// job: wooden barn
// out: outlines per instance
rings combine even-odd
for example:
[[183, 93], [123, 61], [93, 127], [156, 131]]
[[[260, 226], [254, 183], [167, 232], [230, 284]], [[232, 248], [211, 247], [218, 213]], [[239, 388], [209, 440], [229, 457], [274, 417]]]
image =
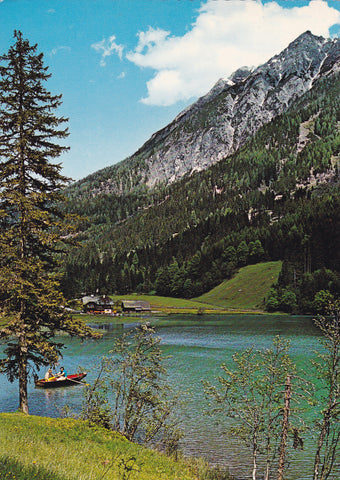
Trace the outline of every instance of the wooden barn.
[[145, 301], [140, 301], [122, 300], [121, 303], [121, 307], [123, 312], [150, 312], [151, 308], [149, 302]]

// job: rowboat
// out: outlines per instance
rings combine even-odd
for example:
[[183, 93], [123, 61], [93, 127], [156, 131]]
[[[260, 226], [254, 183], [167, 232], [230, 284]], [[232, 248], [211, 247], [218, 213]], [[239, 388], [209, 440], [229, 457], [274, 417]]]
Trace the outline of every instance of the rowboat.
[[64, 379], [60, 381], [57, 377], [53, 377], [47, 380], [43, 379], [39, 379], [35, 381], [35, 386], [37, 387], [48, 388], [53, 388], [70, 386], [80, 384], [85, 384], [80, 381], [88, 374], [84, 372], [85, 373], [69, 375]]

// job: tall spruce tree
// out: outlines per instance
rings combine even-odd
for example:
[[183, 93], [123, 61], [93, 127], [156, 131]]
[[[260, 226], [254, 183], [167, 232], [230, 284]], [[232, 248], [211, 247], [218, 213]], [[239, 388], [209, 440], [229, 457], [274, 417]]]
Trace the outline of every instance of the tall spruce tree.
[[62, 307], [63, 301], [55, 262], [56, 254], [62, 247], [61, 235], [65, 230], [62, 215], [57, 206], [62, 197], [60, 192], [67, 180], [61, 173], [61, 165], [51, 162], [68, 148], [55, 142], [68, 136], [67, 128], [62, 127], [68, 119], [55, 116], [53, 112], [61, 103], [61, 95], [53, 96], [43, 86], [50, 76], [43, 62], [43, 53], [37, 54], [37, 45], [32, 46], [22, 37], [22, 33], [14, 31], [15, 42], [6, 54], [0, 57], [0, 279], [0, 318], [4, 326], [0, 330], [0, 341], [6, 344], [4, 355], [0, 360], [0, 372], [6, 373], [10, 381], [19, 380], [19, 410], [28, 413], [28, 380], [37, 367], [55, 362], [61, 353], [63, 345], [55, 341], [55, 333], [60, 330], [73, 335], [85, 336], [92, 335], [92, 331], [81, 323], [72, 321]]

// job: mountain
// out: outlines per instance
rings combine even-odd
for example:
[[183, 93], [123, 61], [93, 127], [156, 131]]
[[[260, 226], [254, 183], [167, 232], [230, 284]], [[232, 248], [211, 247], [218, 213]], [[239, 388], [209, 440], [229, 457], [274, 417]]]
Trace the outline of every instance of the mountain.
[[[231, 276], [240, 267], [258, 262], [282, 260], [283, 265], [278, 284], [265, 302], [269, 309], [310, 313], [320, 306], [320, 299], [337, 297], [340, 291], [340, 261], [338, 248], [340, 217], [339, 174], [340, 166], [340, 98], [339, 41], [327, 41], [306, 33], [294, 42], [281, 54], [271, 60], [277, 75], [284, 75], [283, 87], [276, 79], [277, 89], [263, 88], [271, 82], [269, 63], [251, 72], [245, 68], [240, 69], [227, 81], [219, 81], [212, 91], [193, 105], [175, 121], [184, 128], [186, 114], [191, 122], [206, 120], [216, 132], [221, 121], [220, 108], [226, 92], [237, 87], [244, 109], [243, 118], [235, 110], [233, 119], [238, 116], [238, 128], [234, 128], [234, 150], [204, 169], [188, 172], [175, 181], [165, 180], [152, 187], [142, 182], [148, 172], [147, 159], [132, 168], [132, 160], [126, 160], [119, 165], [96, 173], [69, 187], [66, 211], [85, 216], [76, 224], [79, 246], [70, 250], [64, 266], [65, 272], [63, 286], [66, 296], [98, 292], [102, 294], [155, 291], [159, 294], [191, 298], [201, 295]], [[265, 122], [251, 134], [252, 116], [248, 120], [249, 126], [238, 148], [235, 138], [249, 109]], [[283, 73], [278, 64], [286, 61], [292, 68]], [[261, 85], [257, 91], [266, 92], [261, 101], [255, 95], [255, 85]], [[183, 144], [181, 136], [170, 148]], [[196, 135], [200, 137], [201, 131], [196, 124]], [[294, 52], [296, 62], [289, 63]], [[278, 106], [274, 98], [283, 100]], [[269, 112], [276, 112], [268, 121]], [[159, 131], [153, 138], [162, 136]], [[189, 113], [195, 107], [196, 114]]]
[[263, 125], [285, 111], [302, 95], [310, 89], [318, 79], [326, 77], [340, 69], [340, 39], [327, 40], [313, 35], [307, 31], [290, 44], [287, 48], [264, 64], [252, 71], [243, 66], [226, 80], [219, 80], [209, 93], [180, 113], [169, 125], [157, 132], [133, 155], [119, 164], [104, 169], [80, 181], [79, 185], [83, 187], [84, 194], [88, 192], [91, 196], [103, 193], [123, 194], [144, 187], [151, 188], [158, 185], [175, 182], [187, 174], [202, 170], [235, 152], [239, 148]]

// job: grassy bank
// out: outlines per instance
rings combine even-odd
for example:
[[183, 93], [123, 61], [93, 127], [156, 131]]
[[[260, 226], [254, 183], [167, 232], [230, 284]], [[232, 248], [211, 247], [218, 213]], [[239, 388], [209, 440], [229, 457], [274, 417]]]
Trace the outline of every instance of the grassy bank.
[[[191, 300], [176, 298], [151, 295], [137, 294], [118, 295], [120, 296], [109, 295], [115, 301], [123, 300], [145, 301], [149, 302], [151, 309], [151, 315], [156, 314], [158, 318], [161, 315], [166, 316], [170, 314], [190, 314], [192, 315], [204, 313], [208, 314], [219, 313], [228, 313], [228, 310], [220, 307]], [[114, 316], [103, 314], [85, 314], [73, 314], [77, 317], [78, 316], [86, 323], [92, 324], [113, 323], [119, 325], [136, 322], [140, 319], [150, 315], [149, 313], [143, 314], [125, 314], [118, 316]]]
[[193, 300], [179, 298], [165, 297], [153, 295], [131, 294], [130, 295], [112, 296], [115, 301], [123, 299], [126, 300], [140, 300], [149, 302], [152, 310], [153, 311], [164, 313], [197, 313], [203, 309], [208, 313], [215, 313], [222, 310], [221, 307], [206, 303]]
[[[176, 462], [164, 455], [129, 442], [120, 435], [97, 427], [90, 427], [84, 422], [72, 419], [56, 419], [24, 415], [18, 413], [10, 414], [2, 413], [0, 417], [1, 428], [0, 433], [0, 467], [1, 479], [46, 480], [119, 480], [126, 478], [142, 480], [192, 480], [197, 478], [196, 474], [184, 461]], [[133, 469], [130, 477], [124, 477], [123, 463], [130, 465]]]

